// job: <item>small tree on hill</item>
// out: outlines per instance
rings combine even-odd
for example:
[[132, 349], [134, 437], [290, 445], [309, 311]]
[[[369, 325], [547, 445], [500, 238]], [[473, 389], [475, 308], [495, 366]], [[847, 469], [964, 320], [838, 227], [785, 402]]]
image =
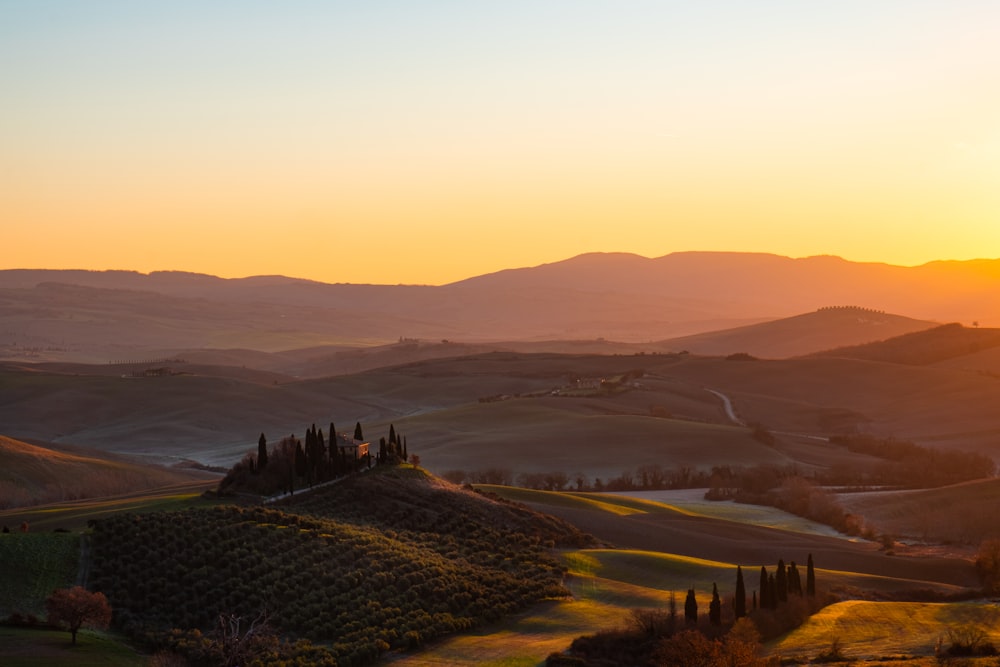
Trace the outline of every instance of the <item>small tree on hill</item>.
[[692, 588], [688, 590], [685, 602], [685, 620], [688, 625], [696, 626], [698, 610], [694, 589]]
[[53, 592], [46, 601], [46, 610], [49, 623], [59, 626], [66, 625], [72, 637], [72, 644], [76, 644], [78, 630], [83, 626], [94, 628], [107, 628], [110, 623], [112, 612], [111, 608], [104, 594], [99, 592], [92, 592], [80, 586], [76, 586], [66, 589], [60, 589]]
[[354, 440], [363, 441], [364, 439], [362, 428], [359, 421], [357, 423], [354, 432]]
[[716, 584], [713, 582], [713, 590], [712, 597], [709, 608], [709, 620], [712, 625], [717, 627], [721, 626], [721, 602]]
[[260, 435], [258, 443], [257, 471], [261, 471], [266, 467], [268, 462], [267, 441], [263, 431]]
[[816, 593], [816, 587], [814, 566], [812, 553], [808, 555], [807, 565], [806, 592], [809, 597], [815, 597]]

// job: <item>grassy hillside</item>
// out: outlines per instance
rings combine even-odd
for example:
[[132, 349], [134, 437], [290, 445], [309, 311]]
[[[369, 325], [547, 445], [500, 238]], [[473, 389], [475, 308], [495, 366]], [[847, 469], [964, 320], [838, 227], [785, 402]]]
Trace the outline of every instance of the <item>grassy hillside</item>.
[[909, 439], [921, 444], [944, 448], [954, 447], [982, 452], [1000, 460], [1000, 421], [994, 407], [1000, 399], [1000, 384], [992, 377], [929, 366], [918, 366], [836, 358], [817, 358], [747, 362], [692, 358], [684, 363], [671, 366], [668, 372], [675, 378], [699, 383], [726, 393], [732, 399], [735, 409], [748, 422], [761, 422], [776, 431], [817, 435], [858, 432]]
[[818, 353], [815, 356], [851, 358], [864, 360], [917, 365], [928, 365], [969, 355], [1000, 346], [1000, 329], [990, 328], [969, 328], [953, 323], [865, 344], [838, 348]]
[[171, 643], [164, 633], [172, 628], [210, 630], [220, 612], [251, 618], [266, 607], [279, 632], [329, 643], [340, 665], [360, 664], [391, 648], [413, 647], [438, 636], [480, 625], [543, 599], [564, 596], [561, 566], [544, 551], [545, 544], [586, 544], [589, 539], [565, 523], [431, 479], [419, 470], [397, 468], [366, 473], [304, 496], [288, 499], [273, 509], [222, 507], [187, 512], [116, 516], [99, 522], [94, 532], [92, 586], [108, 595], [120, 626], [153, 641]]
[[767, 646], [771, 652], [786, 657], [812, 657], [828, 649], [835, 638], [839, 641], [845, 655], [853, 659], [898, 655], [932, 656], [939, 641], [945, 650], [950, 645], [949, 631], [955, 633], [971, 630], [981, 632], [994, 644], [1000, 644], [1000, 609], [993, 603], [950, 603], [946, 604], [903, 602], [871, 602], [853, 600], [831, 605], [810, 618], [804, 625]]
[[204, 499], [203, 494], [206, 490], [213, 489], [219, 484], [216, 478], [209, 481], [198, 481], [110, 497], [95, 498], [4, 510], [0, 510], [0, 522], [13, 528], [27, 521], [32, 531], [43, 531], [62, 530], [79, 531], [85, 529], [91, 520], [129, 512], [147, 512], [172, 511], [218, 503]]
[[[391, 423], [408, 435], [410, 446], [434, 472], [495, 466], [518, 472], [581, 472], [606, 479], [646, 463], [701, 466], [793, 463], [805, 470], [867, 460], [824, 443], [823, 436], [857, 431], [891, 435], [934, 446], [974, 449], [1000, 458], [1000, 425], [994, 407], [1000, 398], [1000, 386], [993, 377], [950, 369], [832, 358], [734, 362], [723, 359], [661, 354], [622, 356], [524, 354], [507, 352], [427, 361], [362, 373], [274, 385], [230, 377], [196, 375], [138, 379], [60, 374], [25, 368], [0, 367], [0, 420], [12, 437], [83, 444], [99, 443], [106, 449], [168, 460], [191, 459], [230, 466], [254, 447], [261, 431], [273, 442], [313, 423], [346, 426], [361, 421], [366, 433], [385, 431]], [[751, 430], [732, 423], [719, 396], [706, 389], [728, 396], [742, 421], [763, 423], [778, 435], [768, 447], [752, 438]], [[643, 372], [614, 391], [602, 391], [600, 380]]]
[[12, 533], [0, 534], [0, 618], [5, 618], [14, 612], [44, 617], [44, 601], [55, 589], [75, 584], [80, 553], [80, 535], [65, 533]]
[[906, 538], [928, 541], [954, 542], [976, 545], [983, 539], [1000, 536], [1000, 527], [996, 522], [995, 509], [1000, 501], [1000, 479], [988, 479], [928, 490], [848, 494], [843, 495], [841, 502], [849, 510], [863, 515], [884, 531]]
[[68, 640], [68, 632], [43, 628], [17, 628], [0, 626], [0, 662], [6, 667], [141, 667], [148, 665], [149, 657], [138, 653], [113, 635], [84, 629], [80, 631], [78, 644], [72, 645]]
[[0, 510], [54, 502], [115, 495], [189, 482], [196, 476], [204, 479], [204, 475], [143, 465], [101, 456], [99, 452], [86, 455], [37, 446], [0, 436]]
[[934, 327], [934, 323], [862, 308], [845, 307], [841, 308], [826, 308], [788, 318], [726, 330], [698, 334], [664, 341], [672, 350], [686, 350], [694, 354], [713, 355], [726, 355], [742, 352], [764, 358], [785, 358], [804, 355], [829, 349], [868, 343]]
[[395, 420], [395, 426], [407, 435], [424, 463], [437, 471], [467, 467], [473, 469], [499, 467], [531, 472], [559, 471], [570, 474], [580, 471], [589, 477], [599, 476], [605, 480], [643, 464], [679, 462], [691, 467], [706, 469], [714, 465], [753, 465], [757, 463], [788, 464], [793, 461], [781, 453], [754, 440], [748, 429], [732, 426], [631, 414], [607, 414], [574, 400], [553, 397], [468, 405]]
[[[753, 525], [738, 517], [731, 521], [702, 511], [682, 510], [671, 505], [647, 501], [630, 501], [608, 494], [569, 494], [488, 487], [498, 494], [511, 493], [513, 497], [539, 510], [567, 520], [596, 537], [619, 548], [727, 563], [758, 566], [777, 562], [778, 558], [803, 560], [811, 552], [819, 568], [839, 573], [833, 580], [852, 596], [866, 590], [893, 595], [932, 589], [942, 594], [953, 594], [980, 586], [972, 565], [968, 560], [953, 558], [909, 558], [888, 556], [873, 543], [852, 541], [819, 532], [794, 532], [766, 525]], [[781, 525], [783, 512], [768, 509], [761, 512], [774, 515], [773, 523]], [[616, 505], [632, 509], [628, 512], [608, 510]]]

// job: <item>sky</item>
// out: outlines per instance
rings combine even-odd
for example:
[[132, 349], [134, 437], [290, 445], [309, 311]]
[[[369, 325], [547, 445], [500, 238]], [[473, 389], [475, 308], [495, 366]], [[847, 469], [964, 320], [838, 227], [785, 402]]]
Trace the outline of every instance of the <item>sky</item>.
[[62, 268], [196, 271], [226, 277], [280, 274], [329, 282], [441, 284], [497, 270], [557, 261], [587, 252], [629, 252], [651, 257], [691, 250], [768, 252], [795, 257], [831, 254], [854, 260], [916, 265], [937, 259], [1000, 258], [1000, 4], [994, 1], [800, 0], [712, 1], [580, 0], [195, 2], [0, 0], [0, 268]]

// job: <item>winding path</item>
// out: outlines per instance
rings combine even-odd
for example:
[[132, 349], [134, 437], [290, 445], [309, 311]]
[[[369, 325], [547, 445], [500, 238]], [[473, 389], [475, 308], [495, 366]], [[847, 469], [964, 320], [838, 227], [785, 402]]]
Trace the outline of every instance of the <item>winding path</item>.
[[738, 417], [733, 407], [732, 402], [728, 396], [718, 391], [711, 389], [705, 389], [710, 393], [718, 397], [722, 400], [724, 409], [729, 419], [734, 423], [741, 426], [746, 426], [746, 422]]

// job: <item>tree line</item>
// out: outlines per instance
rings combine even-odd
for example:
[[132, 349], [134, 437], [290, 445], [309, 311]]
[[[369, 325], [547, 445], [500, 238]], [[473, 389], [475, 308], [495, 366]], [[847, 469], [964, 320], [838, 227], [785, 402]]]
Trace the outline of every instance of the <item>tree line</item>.
[[546, 664], [552, 667], [583, 667], [609, 664], [660, 665], [738, 665], [742, 667], [755, 667], [773, 663], [760, 657], [762, 639], [774, 638], [798, 626], [829, 601], [818, 594], [813, 557], [809, 553], [804, 580], [794, 560], [787, 567], [781, 559], [772, 572], [761, 566], [759, 588], [748, 597], [742, 566], [737, 566], [734, 595], [726, 604], [717, 586], [714, 582], [707, 614], [700, 614], [695, 587], [688, 589], [682, 609], [672, 592], [665, 608], [632, 610], [629, 626], [576, 638], [567, 652], [558, 652], [549, 656]]
[[309, 487], [383, 464], [395, 464], [411, 460], [405, 436], [399, 435], [391, 423], [388, 438], [381, 436], [376, 456], [372, 456], [360, 422], [356, 423], [352, 438], [338, 431], [332, 421], [329, 426], [329, 437], [314, 423], [306, 429], [304, 439], [300, 439], [293, 434], [283, 438], [270, 448], [266, 435], [262, 432], [258, 439], [256, 454], [249, 452], [230, 469], [218, 486], [218, 493], [244, 492], [265, 495], [280, 493], [294, 494], [295, 490]]

